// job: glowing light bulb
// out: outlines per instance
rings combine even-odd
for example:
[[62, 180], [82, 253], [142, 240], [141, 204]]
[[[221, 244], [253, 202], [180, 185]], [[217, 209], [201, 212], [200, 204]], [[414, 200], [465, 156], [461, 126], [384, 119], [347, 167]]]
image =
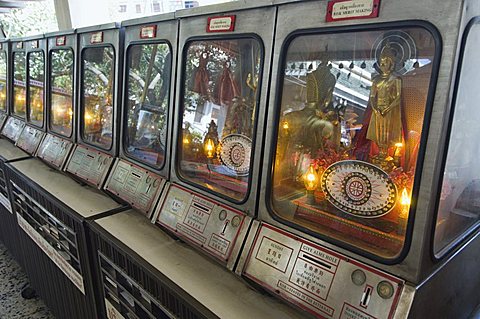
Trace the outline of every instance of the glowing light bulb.
[[284, 130], [288, 130], [289, 129], [289, 125], [287, 121], [284, 121], [283, 124], [283, 126], [282, 126]]
[[313, 166], [313, 164], [311, 164], [308, 169], [304, 176], [304, 181], [305, 187], [307, 190], [308, 191], [313, 191], [317, 188], [318, 184], [319, 177], [315, 170]]
[[395, 146], [394, 153], [394, 157], [399, 157], [401, 154], [400, 153], [403, 146], [403, 143], [397, 143], [393, 146]]
[[186, 137], [184, 137], [183, 140], [183, 144], [190, 144], [190, 140]]
[[402, 191], [401, 198], [401, 205], [408, 208], [410, 206], [411, 200], [411, 199], [406, 188], [405, 187]]
[[404, 235], [407, 224], [408, 215], [409, 211], [409, 207], [411, 203], [411, 198], [406, 188], [403, 188], [400, 200], [401, 208], [401, 210], [398, 216], [398, 226], [397, 233], [400, 235]]
[[207, 139], [205, 142], [205, 143], [204, 147], [207, 158], [213, 158], [214, 155], [215, 145], [212, 139]]
[[90, 124], [93, 118], [91, 114], [87, 112], [85, 112], [84, 119], [87, 124]]

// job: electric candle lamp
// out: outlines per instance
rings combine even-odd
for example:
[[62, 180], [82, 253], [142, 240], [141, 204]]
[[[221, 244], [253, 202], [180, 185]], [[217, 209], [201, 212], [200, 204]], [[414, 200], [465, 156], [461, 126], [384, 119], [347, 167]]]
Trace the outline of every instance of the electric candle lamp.
[[212, 159], [214, 155], [215, 145], [212, 139], [208, 139], [205, 141], [204, 148], [207, 158]]
[[403, 148], [403, 143], [396, 143], [395, 146], [394, 153], [394, 157], [399, 157], [401, 152], [402, 146]]
[[319, 179], [318, 175], [315, 170], [313, 164], [311, 164], [308, 169], [304, 176], [304, 184], [307, 191], [307, 199], [309, 203], [310, 204], [314, 204], [315, 201], [313, 191], [317, 188]]
[[90, 124], [93, 118], [91, 114], [87, 112], [86, 112], [84, 116], [85, 122], [88, 124]]
[[401, 195], [400, 201], [401, 207], [401, 212], [399, 213], [398, 220], [398, 228], [397, 233], [400, 234], [404, 234], [406, 228], [408, 217], [409, 210], [411, 202], [411, 199], [406, 188], [403, 188]]

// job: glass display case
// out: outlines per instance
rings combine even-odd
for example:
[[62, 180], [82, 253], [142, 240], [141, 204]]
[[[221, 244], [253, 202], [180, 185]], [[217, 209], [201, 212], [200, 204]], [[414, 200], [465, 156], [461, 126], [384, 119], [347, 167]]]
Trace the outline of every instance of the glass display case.
[[168, 113], [170, 98], [170, 85], [172, 58], [170, 46], [166, 43], [144, 43], [142, 44], [134, 44], [129, 47], [127, 53], [127, 68], [126, 74], [128, 74], [126, 93], [125, 108], [126, 125], [124, 139], [124, 150], [129, 157], [158, 169], [164, 165], [165, 159], [168, 119]]
[[245, 38], [204, 40], [194, 40], [187, 43], [184, 53], [185, 63], [183, 78], [183, 89], [181, 131], [178, 137], [178, 170], [181, 178], [191, 183], [237, 202], [245, 201], [251, 181], [252, 143], [255, 138], [256, 118], [259, 94], [258, 85], [263, 59], [263, 49], [260, 40], [251, 36]]
[[88, 47], [82, 50], [81, 55], [81, 97], [80, 101], [81, 117], [81, 132], [82, 140], [87, 143], [98, 147], [105, 150], [110, 150], [113, 142], [113, 97], [115, 78], [115, 49], [111, 46], [102, 46], [98, 47]]
[[7, 68], [7, 53], [6, 49], [3, 49], [3, 47], [8, 45], [8, 43], [0, 43], [0, 112], [6, 113], [8, 112], [7, 97], [7, 75], [8, 77]]
[[[26, 56], [25, 51], [21, 50], [22, 51], [13, 51], [13, 85], [12, 108], [12, 112], [13, 114], [23, 118], [26, 116]], [[23, 46], [23, 42], [18, 42], [17, 45], [22, 44]]]
[[476, 53], [480, 46], [480, 22], [477, 18], [470, 26], [466, 35], [461, 60], [461, 67], [457, 86], [455, 99], [453, 103], [453, 116], [450, 123], [449, 138], [445, 155], [442, 180], [437, 209], [437, 216], [434, 240], [434, 252], [436, 257], [440, 258], [462, 239], [480, 226], [480, 164], [478, 160], [480, 153], [475, 138], [480, 132], [477, 125], [477, 120], [480, 114], [474, 103], [480, 96], [479, 91], [476, 84], [480, 81], [480, 74], [477, 69], [471, 67], [476, 58]]
[[73, 105], [74, 81], [74, 52], [72, 48], [66, 47], [61, 47], [50, 50], [50, 56], [49, 60], [50, 66], [49, 70], [50, 72], [49, 76], [50, 88], [48, 92], [49, 96], [50, 115], [49, 128], [51, 131], [64, 137], [71, 137], [73, 130], [73, 119], [74, 109]]
[[399, 256], [404, 246], [409, 215], [415, 212], [410, 207], [418, 169], [422, 164], [419, 154], [422, 146], [427, 101], [435, 56], [435, 39], [429, 31], [420, 27], [403, 27], [378, 30], [362, 30], [328, 33], [298, 33], [290, 38], [283, 54], [276, 143], [271, 180], [270, 209], [274, 216], [296, 228], [325, 239], [383, 259], [393, 259]]
[[45, 96], [45, 53], [44, 51], [46, 42], [43, 38], [42, 40], [34, 40], [27, 43], [31, 48], [27, 48], [27, 80], [28, 84], [27, 89], [27, 96], [28, 122], [40, 128], [43, 128], [45, 108], [44, 106]]

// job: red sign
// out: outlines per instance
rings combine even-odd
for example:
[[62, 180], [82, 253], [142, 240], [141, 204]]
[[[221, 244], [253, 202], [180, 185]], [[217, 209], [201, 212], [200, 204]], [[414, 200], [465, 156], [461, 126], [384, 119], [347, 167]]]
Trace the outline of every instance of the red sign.
[[141, 28], [140, 33], [140, 38], [143, 39], [154, 38], [156, 37], [157, 29], [157, 25], [153, 25], [149, 26], [145, 26]]
[[344, 20], [357, 19], [365, 19], [378, 17], [379, 12], [380, 0], [334, 0], [329, 2], [327, 7], [326, 22], [332, 22]]
[[66, 37], [64, 36], [60, 36], [56, 38], [56, 45], [59, 46], [64, 46], [66, 43]]
[[235, 20], [236, 16], [234, 15], [230, 15], [232, 16], [225, 16], [209, 17], [208, 20], [207, 25], [207, 29], [206, 31], [210, 33], [215, 32], [229, 32], [234, 31], [235, 25]]
[[98, 43], [102, 43], [103, 41], [103, 33], [104, 32], [100, 31], [91, 34], [90, 43], [93, 44]]

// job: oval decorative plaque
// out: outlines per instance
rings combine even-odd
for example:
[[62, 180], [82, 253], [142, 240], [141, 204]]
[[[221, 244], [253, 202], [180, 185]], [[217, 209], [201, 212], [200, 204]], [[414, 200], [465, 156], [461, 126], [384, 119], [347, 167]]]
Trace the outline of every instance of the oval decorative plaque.
[[249, 138], [243, 135], [237, 134], [231, 134], [222, 139], [221, 144], [221, 149], [219, 153], [219, 156], [223, 164], [229, 168], [235, 171], [237, 175], [242, 176], [248, 175], [250, 167], [251, 147], [252, 142]]
[[382, 216], [388, 213], [394, 208], [397, 198], [397, 190], [395, 185], [386, 172], [375, 166], [365, 162], [353, 160], [336, 162], [329, 166], [323, 174], [321, 181], [321, 187], [328, 201], [337, 208], [343, 212], [359, 217], [366, 218], [374, 218]]

